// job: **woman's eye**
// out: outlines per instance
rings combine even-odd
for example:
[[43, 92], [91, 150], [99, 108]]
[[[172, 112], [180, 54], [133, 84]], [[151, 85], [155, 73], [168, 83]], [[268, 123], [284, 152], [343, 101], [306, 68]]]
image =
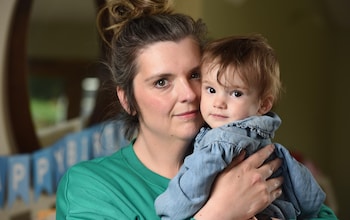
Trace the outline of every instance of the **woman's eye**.
[[161, 80], [157, 80], [155, 83], [155, 87], [159, 88], [163, 88], [163, 87], [167, 86], [168, 82], [168, 80], [164, 79], [159, 79]]
[[236, 90], [237, 91], [233, 91], [231, 94], [231, 96], [239, 97], [243, 95], [243, 93], [241, 92]]
[[206, 89], [208, 93], [216, 93], [216, 90], [215, 89], [211, 87], [207, 87]]
[[198, 72], [194, 72], [191, 74], [191, 78], [194, 79], [200, 79], [201, 78], [201, 74]]

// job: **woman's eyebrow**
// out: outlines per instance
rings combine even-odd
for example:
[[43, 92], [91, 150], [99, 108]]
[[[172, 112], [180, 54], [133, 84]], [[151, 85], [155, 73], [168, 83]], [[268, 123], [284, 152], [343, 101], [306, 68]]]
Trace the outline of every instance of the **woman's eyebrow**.
[[157, 73], [145, 79], [146, 82], [153, 81], [158, 79], [171, 77], [173, 74], [169, 73]]
[[201, 68], [199, 64], [198, 66], [196, 66], [189, 70], [190, 73], [195, 72], [200, 72]]

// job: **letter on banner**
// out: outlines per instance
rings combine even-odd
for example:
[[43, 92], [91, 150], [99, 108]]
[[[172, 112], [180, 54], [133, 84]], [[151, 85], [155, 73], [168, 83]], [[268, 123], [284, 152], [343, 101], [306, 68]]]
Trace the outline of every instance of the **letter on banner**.
[[81, 138], [81, 145], [80, 143], [79, 148], [78, 152], [79, 151], [78, 155], [80, 155], [80, 161], [82, 161], [89, 160], [90, 158], [90, 144], [89, 137], [84, 135], [82, 135]]
[[55, 183], [57, 187], [57, 185], [60, 179], [65, 172], [66, 171], [65, 162], [66, 141], [65, 138], [60, 141], [54, 144], [54, 145], [52, 148], [53, 155], [54, 159], [55, 168], [54, 173], [55, 171]]
[[0, 207], [3, 207], [4, 203], [4, 201], [6, 189], [5, 185], [6, 183], [7, 165], [7, 158], [5, 157], [0, 157]]
[[122, 147], [126, 146], [129, 142], [124, 136], [122, 126], [123, 126], [122, 122], [118, 121], [119, 122], [111, 122], [108, 124], [106, 124], [103, 130], [102, 135], [102, 145], [105, 150], [105, 155], [109, 155], [113, 153]]
[[85, 161], [90, 159], [91, 157], [91, 150], [92, 146], [91, 145], [91, 141], [89, 133], [90, 132], [84, 131], [83, 130], [80, 134], [80, 145], [78, 145], [78, 155], [80, 155], [79, 161]]
[[113, 153], [116, 149], [115, 150], [115, 145], [114, 124], [112, 123], [108, 123], [103, 130], [102, 135], [102, 140], [101, 138], [103, 149], [104, 147], [104, 155], [108, 155]]
[[77, 163], [78, 159], [77, 146], [78, 141], [77, 140], [78, 135], [77, 134], [73, 134], [68, 136], [67, 137], [66, 141], [67, 145], [66, 148], [67, 168], [71, 167], [72, 166]]
[[128, 145], [129, 143], [129, 142], [125, 137], [123, 131], [123, 122], [119, 121], [115, 123], [114, 124], [114, 130], [115, 128], [114, 137], [114, 142], [116, 146], [115, 149], [116, 150], [120, 149], [120, 148]]
[[103, 152], [102, 153], [101, 138], [101, 134], [99, 129], [94, 130], [90, 131], [92, 132], [93, 142], [93, 156], [94, 158], [101, 157]]
[[11, 207], [18, 196], [22, 198], [28, 205], [29, 201], [29, 195], [30, 173], [29, 165], [30, 167], [29, 159], [29, 155], [23, 154], [25, 155], [14, 156], [10, 156], [8, 159], [8, 168], [9, 173], [8, 182], [8, 203], [9, 207]]
[[47, 149], [37, 151], [33, 155], [33, 166], [34, 176], [33, 174], [34, 181], [33, 179], [34, 185], [34, 193], [35, 199], [38, 199], [42, 191], [44, 190], [50, 195], [52, 195], [53, 191], [53, 164], [52, 153], [51, 148], [45, 148]]

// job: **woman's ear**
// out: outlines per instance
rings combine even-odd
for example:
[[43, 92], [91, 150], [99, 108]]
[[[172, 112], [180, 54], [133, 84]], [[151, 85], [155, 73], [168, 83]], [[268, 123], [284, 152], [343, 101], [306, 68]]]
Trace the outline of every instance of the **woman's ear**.
[[265, 114], [271, 110], [273, 105], [274, 99], [270, 94], [269, 96], [268, 96], [261, 100], [260, 107], [258, 111], [258, 113], [262, 115]]
[[130, 108], [128, 102], [128, 101], [125, 95], [125, 91], [119, 87], [117, 87], [116, 90], [117, 95], [121, 105], [125, 111], [129, 114], [130, 114]]

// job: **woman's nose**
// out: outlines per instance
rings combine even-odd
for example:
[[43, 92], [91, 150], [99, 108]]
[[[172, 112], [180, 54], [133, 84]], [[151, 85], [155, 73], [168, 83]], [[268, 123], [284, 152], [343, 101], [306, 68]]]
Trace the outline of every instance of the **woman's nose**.
[[196, 88], [196, 85], [192, 85], [192, 84], [188, 82], [184, 82], [178, 89], [179, 97], [182, 103], [183, 102], [191, 102], [197, 98], [198, 95], [199, 97], [198, 91], [200, 91], [200, 87], [198, 88]]

